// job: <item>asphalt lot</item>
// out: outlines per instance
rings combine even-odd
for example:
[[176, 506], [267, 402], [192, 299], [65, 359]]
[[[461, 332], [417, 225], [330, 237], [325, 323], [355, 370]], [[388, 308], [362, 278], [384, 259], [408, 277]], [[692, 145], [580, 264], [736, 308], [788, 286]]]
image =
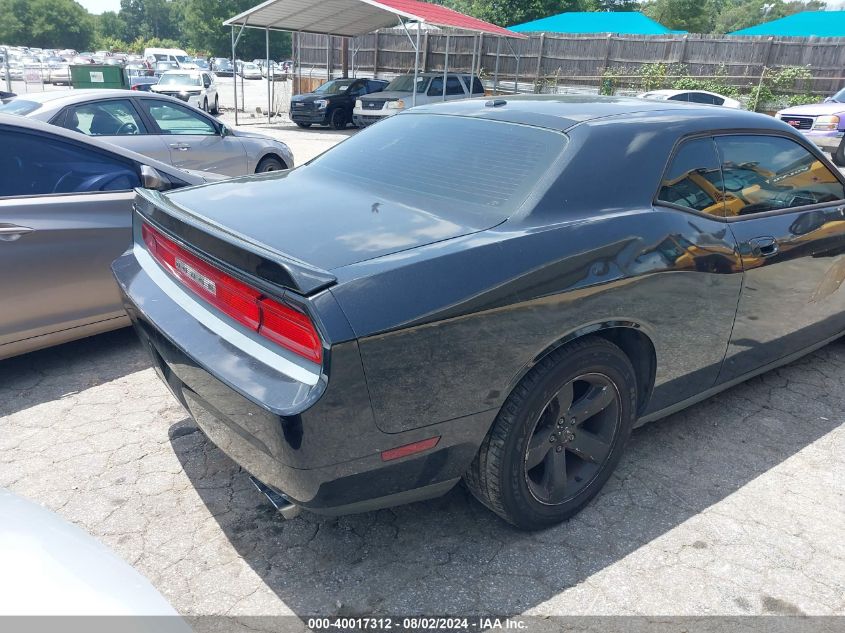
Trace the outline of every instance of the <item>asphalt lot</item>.
[[[438, 500], [351, 517], [323, 518], [308, 514], [287, 523], [274, 513], [243, 472], [208, 442], [157, 378], [130, 330], [125, 330], [0, 362], [0, 485], [44, 504], [104, 542], [147, 577], [184, 615], [342, 615], [443, 612], [566, 615], [845, 614], [845, 341], [836, 342], [807, 357], [635, 432], [626, 457], [600, 497], [572, 521], [541, 533], [521, 534], [485, 510], [461, 487]], [[276, 125], [270, 132], [288, 142], [300, 164], [352, 133]], [[258, 120], [247, 120], [250, 129], [267, 131]]]
[[159, 381], [130, 330], [125, 330], [0, 362], [0, 485], [40, 502], [99, 538], [145, 575], [185, 615], [343, 614], [441, 612], [609, 615], [845, 614], [845, 426], [845, 341], [835, 343], [810, 356], [636, 432], [620, 468], [598, 499], [572, 521], [544, 532], [527, 534], [516, 531], [482, 508], [462, 487], [437, 500], [351, 517], [323, 518], [308, 514], [287, 522], [275, 514], [239, 468], [209, 443]]

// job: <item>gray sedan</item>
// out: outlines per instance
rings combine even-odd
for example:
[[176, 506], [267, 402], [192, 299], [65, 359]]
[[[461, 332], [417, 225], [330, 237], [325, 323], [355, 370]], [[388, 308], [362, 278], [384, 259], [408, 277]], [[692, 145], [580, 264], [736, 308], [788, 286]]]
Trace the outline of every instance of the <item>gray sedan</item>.
[[112, 143], [180, 168], [210, 171], [232, 177], [294, 168], [293, 156], [288, 146], [267, 136], [230, 129], [213, 117], [173, 97], [136, 91], [116, 90], [74, 90], [70, 91], [53, 91], [23, 95], [0, 107], [0, 112], [32, 118], [88, 135], [102, 137]]
[[3, 150], [0, 154], [0, 321], [0, 359], [122, 327], [129, 323], [108, 265], [131, 245], [131, 212], [135, 186], [166, 190], [224, 178], [213, 174], [189, 173], [110, 144], [36, 121], [0, 114], [0, 136], [3, 140]]

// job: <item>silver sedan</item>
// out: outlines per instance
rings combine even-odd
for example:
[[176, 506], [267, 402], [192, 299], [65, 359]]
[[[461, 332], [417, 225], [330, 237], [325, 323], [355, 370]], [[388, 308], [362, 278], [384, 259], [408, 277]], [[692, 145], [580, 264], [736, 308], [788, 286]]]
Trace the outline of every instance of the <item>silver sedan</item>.
[[46, 122], [90, 136], [96, 136], [122, 147], [183, 169], [203, 170], [231, 176], [239, 176], [294, 168], [293, 156], [287, 145], [270, 137], [229, 128], [213, 117], [173, 97], [136, 91], [116, 90], [72, 90], [25, 94], [0, 107], [0, 113], [15, 114]]
[[122, 327], [130, 323], [108, 265], [131, 245], [132, 207], [136, 186], [162, 190], [201, 184], [226, 177], [202, 172], [187, 172], [107, 143], [36, 121], [0, 114], [0, 136], [4, 145], [0, 155], [0, 303], [0, 359]]

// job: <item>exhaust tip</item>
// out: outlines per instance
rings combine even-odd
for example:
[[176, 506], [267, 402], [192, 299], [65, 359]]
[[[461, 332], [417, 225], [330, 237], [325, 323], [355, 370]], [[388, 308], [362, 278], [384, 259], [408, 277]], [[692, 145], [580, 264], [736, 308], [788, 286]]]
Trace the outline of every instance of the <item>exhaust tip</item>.
[[287, 520], [295, 518], [301, 513], [301, 508], [290, 501], [287, 497], [271, 488], [250, 474], [250, 480], [257, 490], [264, 495], [282, 517]]

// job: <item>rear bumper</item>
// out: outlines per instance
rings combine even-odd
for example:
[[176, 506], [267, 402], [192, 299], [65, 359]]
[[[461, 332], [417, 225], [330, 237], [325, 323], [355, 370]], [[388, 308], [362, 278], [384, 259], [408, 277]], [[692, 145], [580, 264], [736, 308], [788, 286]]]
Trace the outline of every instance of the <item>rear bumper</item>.
[[[319, 513], [336, 514], [364, 511], [432, 497], [449, 491], [470, 464], [496, 412], [490, 411], [397, 434], [384, 433], [375, 425], [355, 340], [331, 346], [332, 378], [310, 386], [270, 368], [198, 322], [156, 284], [132, 251], [113, 263], [113, 271], [124, 296], [125, 307], [140, 338], [151, 357], [157, 373], [211, 441], [247, 471], [300, 506]], [[381, 451], [436, 436], [442, 438], [433, 450], [389, 462], [382, 461]], [[326, 301], [333, 301], [328, 291]]]

